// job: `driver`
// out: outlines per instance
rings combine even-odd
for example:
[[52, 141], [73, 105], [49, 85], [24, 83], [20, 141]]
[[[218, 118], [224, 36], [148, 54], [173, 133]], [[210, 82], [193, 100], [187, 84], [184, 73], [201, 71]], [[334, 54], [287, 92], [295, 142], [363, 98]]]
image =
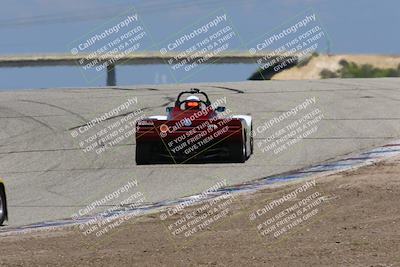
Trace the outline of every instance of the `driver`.
[[200, 110], [201, 108], [201, 103], [199, 97], [192, 95], [190, 96], [188, 96], [185, 102], [185, 110], [190, 110], [188, 109], [195, 110]]

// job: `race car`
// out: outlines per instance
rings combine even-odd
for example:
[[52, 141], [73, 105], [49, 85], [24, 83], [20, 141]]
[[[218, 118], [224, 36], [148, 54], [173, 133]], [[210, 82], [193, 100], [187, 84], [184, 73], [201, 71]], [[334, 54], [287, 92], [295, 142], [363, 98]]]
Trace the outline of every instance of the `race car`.
[[248, 115], [231, 115], [229, 110], [224, 107], [218, 105], [225, 102], [220, 99], [212, 103], [206, 93], [199, 90], [194, 88], [189, 91], [183, 91], [178, 95], [174, 106], [166, 108], [166, 115], [151, 116], [137, 121], [136, 126], [136, 165], [164, 163], [208, 163], [223, 162], [242, 163], [249, 159], [253, 152], [252, 123], [252, 118]]
[[3, 225], [4, 221], [7, 220], [8, 215], [7, 206], [6, 195], [4, 183], [0, 177], [0, 225]]

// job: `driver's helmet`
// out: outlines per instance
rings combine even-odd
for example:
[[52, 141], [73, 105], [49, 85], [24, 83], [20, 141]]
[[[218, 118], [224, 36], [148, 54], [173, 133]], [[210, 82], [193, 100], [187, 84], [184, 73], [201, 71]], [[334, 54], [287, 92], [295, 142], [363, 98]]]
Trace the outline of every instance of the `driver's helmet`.
[[200, 110], [201, 106], [201, 103], [199, 97], [192, 95], [190, 96], [188, 96], [185, 102], [185, 109], [196, 109]]

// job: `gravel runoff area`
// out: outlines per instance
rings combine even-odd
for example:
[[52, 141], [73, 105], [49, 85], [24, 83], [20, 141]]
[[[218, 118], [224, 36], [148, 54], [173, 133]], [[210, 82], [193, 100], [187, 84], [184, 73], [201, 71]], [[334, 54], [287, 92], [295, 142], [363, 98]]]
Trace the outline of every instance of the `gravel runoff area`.
[[261, 266], [400, 266], [400, 158], [393, 158], [363, 168], [268, 189], [249, 195], [236, 196], [228, 195], [215, 201], [177, 210], [134, 218], [126, 218], [117, 226], [98, 236], [93, 232], [84, 234], [78, 226], [56, 230], [1, 236], [0, 266]]

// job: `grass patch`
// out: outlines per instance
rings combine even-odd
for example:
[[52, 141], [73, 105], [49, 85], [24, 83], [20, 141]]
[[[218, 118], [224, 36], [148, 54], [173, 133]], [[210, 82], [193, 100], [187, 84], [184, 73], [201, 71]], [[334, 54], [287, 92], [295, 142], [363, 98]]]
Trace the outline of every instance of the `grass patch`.
[[334, 72], [327, 69], [323, 69], [320, 73], [321, 79], [332, 78], [370, 78], [391, 77], [400, 77], [400, 63], [397, 68], [377, 68], [370, 64], [365, 64], [359, 65], [353, 62], [349, 62], [345, 60], [341, 60], [338, 64], [342, 67], [338, 71]]

